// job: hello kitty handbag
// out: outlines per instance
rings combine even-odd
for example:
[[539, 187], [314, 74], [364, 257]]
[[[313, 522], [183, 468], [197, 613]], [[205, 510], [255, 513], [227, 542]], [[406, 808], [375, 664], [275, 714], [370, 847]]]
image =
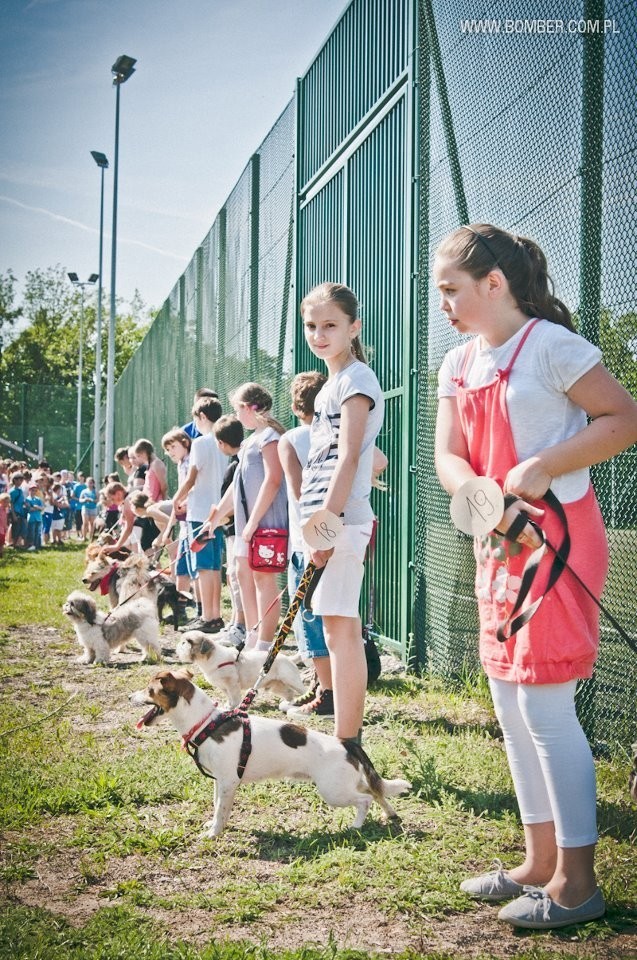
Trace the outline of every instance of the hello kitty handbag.
[[[277, 573], [283, 572], [287, 569], [288, 559], [288, 530], [277, 528], [260, 528], [255, 531], [250, 541], [248, 549], [248, 563], [251, 569], [258, 571]], [[249, 515], [243, 482], [239, 471], [239, 484], [242, 501], [247, 520]]]

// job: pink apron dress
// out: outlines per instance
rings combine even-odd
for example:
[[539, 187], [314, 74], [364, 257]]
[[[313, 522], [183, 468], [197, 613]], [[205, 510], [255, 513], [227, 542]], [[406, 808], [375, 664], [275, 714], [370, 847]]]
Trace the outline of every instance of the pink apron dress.
[[[497, 639], [497, 629], [510, 615], [519, 591], [522, 574], [531, 549], [492, 533], [474, 540], [474, 551], [477, 563], [476, 586], [480, 620], [480, 660], [489, 677], [520, 683], [556, 683], [591, 677], [599, 643], [599, 609], [568, 569], [564, 569], [556, 583], [544, 597], [533, 617], [504, 643]], [[468, 447], [470, 463], [477, 475], [494, 478], [502, 488], [509, 470], [519, 462], [509, 419], [506, 398], [508, 378], [519, 356], [537, 321], [529, 325], [506, 369], [499, 370], [491, 383], [475, 388], [464, 387], [464, 379], [476, 340], [467, 345], [461, 376], [456, 379], [459, 416]], [[602, 517], [592, 486], [580, 500], [563, 505], [571, 537], [571, 549], [568, 562], [597, 597], [601, 596], [608, 568], [608, 548]], [[558, 517], [543, 499], [533, 503], [546, 511], [539, 522], [548, 540], [557, 547], [561, 542], [563, 530]], [[547, 550], [541, 561], [527, 601], [532, 602], [544, 593], [553, 559], [552, 551]]]

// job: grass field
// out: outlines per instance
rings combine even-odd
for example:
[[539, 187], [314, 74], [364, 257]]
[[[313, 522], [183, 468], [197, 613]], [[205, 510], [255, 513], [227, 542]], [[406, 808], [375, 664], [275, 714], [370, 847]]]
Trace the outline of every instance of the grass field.
[[[139, 710], [129, 706], [128, 693], [145, 685], [156, 668], [139, 663], [136, 651], [116, 655], [113, 666], [90, 668], [75, 663], [80, 650], [60, 606], [69, 591], [78, 587], [83, 555], [77, 546], [31, 555], [7, 553], [0, 563], [0, 957], [15, 960], [178, 960], [350, 960], [383, 957], [447, 960], [454, 958], [637, 958], [637, 812], [627, 795], [628, 756], [620, 755], [598, 762], [600, 840], [597, 872], [609, 905], [603, 921], [551, 933], [514, 933], [496, 921], [497, 907], [472, 902], [457, 890], [461, 878], [490, 866], [497, 855], [509, 866], [521, 856], [521, 827], [499, 733], [484, 686], [467, 683], [451, 690], [434, 680], [387, 672], [368, 695], [364, 744], [381, 774], [409, 778], [414, 790], [396, 801], [402, 826], [384, 824], [375, 806], [361, 831], [348, 829], [354, 812], [327, 809], [310, 784], [268, 783], [241, 787], [226, 832], [216, 840], [200, 839], [200, 825], [210, 816], [212, 783], [198, 773], [169, 723], [136, 731]], [[255, 713], [277, 714], [275, 702], [260, 694], [254, 705]], [[162, 640], [169, 664], [176, 636], [168, 626]], [[331, 720], [316, 724], [330, 733]]]

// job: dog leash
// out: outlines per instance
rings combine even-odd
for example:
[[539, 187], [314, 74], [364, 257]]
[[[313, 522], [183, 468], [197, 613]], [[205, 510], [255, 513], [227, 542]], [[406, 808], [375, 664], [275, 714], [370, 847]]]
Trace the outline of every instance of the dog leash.
[[[506, 623], [498, 628], [497, 639], [504, 642], [532, 617], [544, 596], [558, 579], [564, 569], [568, 569], [580, 585], [631, 649], [637, 653], [637, 643], [621, 625], [602, 602], [590, 589], [568, 562], [571, 543], [567, 518], [562, 505], [552, 491], [548, 490], [542, 499], [552, 508], [560, 520], [564, 530], [562, 542], [557, 548], [549, 541], [541, 527], [522, 510], [505, 533], [500, 534], [509, 540], [515, 540], [529, 522], [542, 541], [542, 545], [530, 556], [523, 571], [522, 582], [515, 606]], [[514, 620], [510, 624], [510, 632], [508, 636], [502, 633], [513, 616], [521, 607], [535, 577], [540, 560], [547, 547], [552, 552], [554, 557], [549, 579], [544, 594]], [[504, 499], [506, 509], [521, 498], [507, 494]]]
[[285, 641], [292, 629], [295, 618], [304, 600], [310, 599], [326, 567], [317, 568], [314, 562], [309, 561], [304, 571], [295, 594], [291, 601], [287, 612], [278, 629], [258, 677], [253, 687], [248, 690], [240, 706], [245, 709], [252, 703], [259, 687], [265, 678]]

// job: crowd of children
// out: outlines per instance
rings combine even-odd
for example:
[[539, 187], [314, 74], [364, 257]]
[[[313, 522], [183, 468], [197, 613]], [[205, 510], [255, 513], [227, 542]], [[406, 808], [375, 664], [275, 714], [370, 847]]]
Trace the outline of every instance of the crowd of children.
[[0, 557], [6, 545], [35, 553], [43, 547], [58, 545], [73, 535], [82, 540], [92, 539], [98, 511], [98, 492], [94, 478], [85, 476], [80, 470], [76, 475], [69, 470], [52, 471], [50, 464], [43, 458], [33, 470], [23, 461], [0, 461]]

